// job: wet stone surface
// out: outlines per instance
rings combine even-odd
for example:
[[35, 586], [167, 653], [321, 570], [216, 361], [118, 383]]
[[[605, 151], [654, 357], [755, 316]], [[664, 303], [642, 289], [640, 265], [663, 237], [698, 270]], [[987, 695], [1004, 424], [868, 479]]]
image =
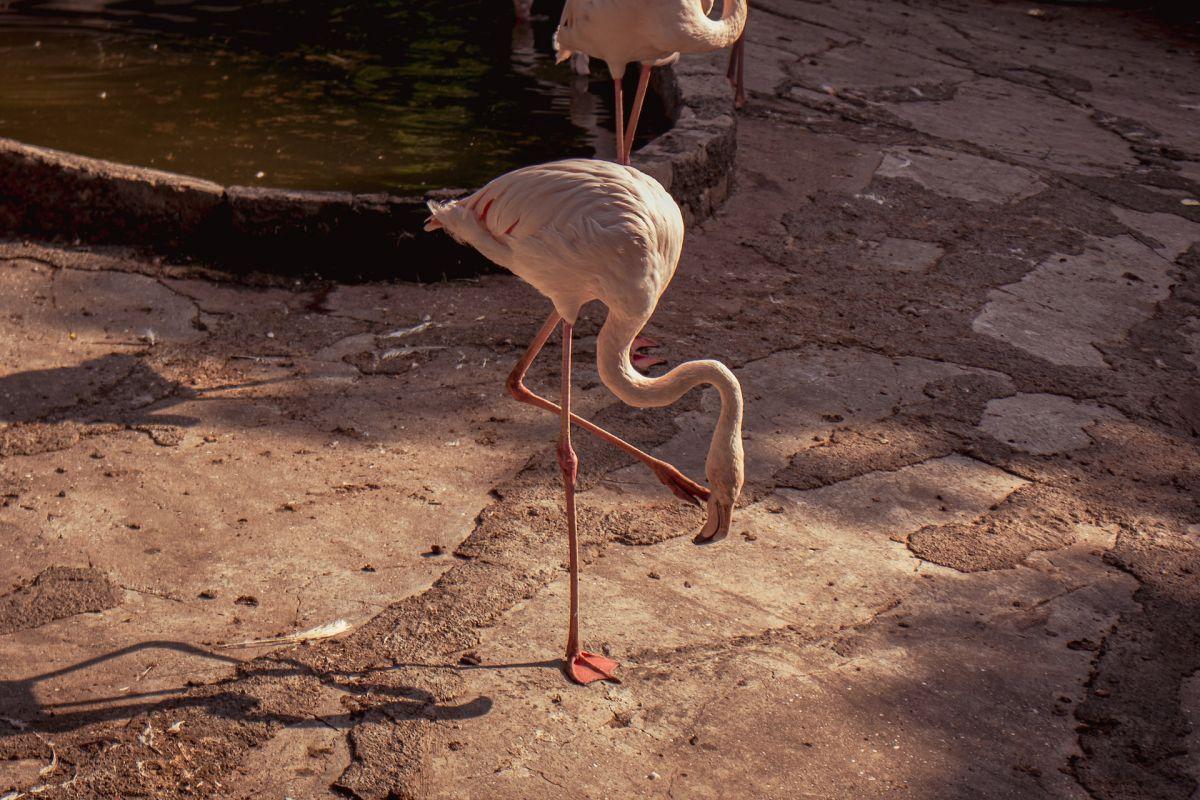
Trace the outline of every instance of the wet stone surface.
[[[746, 69], [751, 101], [737, 119], [737, 180], [717, 217], [690, 228], [681, 266], [648, 330], [669, 366], [697, 356], [723, 359], [743, 381], [748, 481], [728, 541], [699, 549], [690, 542], [703, 513], [679, 503], [639, 465], [579, 432], [584, 644], [621, 660], [622, 685], [575, 688], [559, 672], [568, 597], [555, 419], [505, 396], [503, 379], [548, 311], [544, 300], [505, 274], [442, 284], [215, 281], [201, 269], [18, 242], [0, 243], [0, 606], [14, 610], [34, 589], [52, 594], [54, 613], [0, 628], [0, 793], [40, 788], [37, 796], [472, 798], [728, 797], [925, 798], [1195, 798], [1200, 654], [1200, 292], [1200, 210], [1180, 200], [1200, 196], [1195, 39], [1151, 16], [1091, 6], [898, 5], [761, 0], [752, 9]], [[575, 399], [580, 411], [699, 478], [718, 402], [699, 391], [669, 409], [629, 410], [600, 385], [592, 361], [602, 308], [588, 308], [577, 329]], [[353, 627], [338, 639], [292, 646], [244, 644], [341, 619]], [[110, 592], [102, 604], [48, 578], [66, 568]], [[553, 394], [558, 362], [549, 353], [532, 366], [529, 385]]]

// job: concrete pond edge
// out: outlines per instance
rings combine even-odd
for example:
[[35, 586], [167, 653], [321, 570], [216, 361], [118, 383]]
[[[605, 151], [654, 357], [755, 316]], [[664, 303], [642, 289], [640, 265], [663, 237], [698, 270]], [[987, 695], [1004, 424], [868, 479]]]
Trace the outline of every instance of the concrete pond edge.
[[[126, 246], [167, 256], [200, 260], [234, 273], [318, 274], [345, 281], [396, 278], [431, 280], [475, 274], [490, 268], [474, 251], [456, 245], [447, 237], [422, 234], [426, 199], [460, 196], [467, 190], [441, 190], [418, 196], [226, 186], [189, 176], [97, 159], [0, 138], [0, 237], [99, 245]], [[634, 164], [660, 181], [681, 206], [687, 225], [708, 219], [729, 193], [736, 148], [736, 121], [719, 54], [682, 59], [671, 67], [655, 70], [654, 83], [673, 128], [634, 154]]]

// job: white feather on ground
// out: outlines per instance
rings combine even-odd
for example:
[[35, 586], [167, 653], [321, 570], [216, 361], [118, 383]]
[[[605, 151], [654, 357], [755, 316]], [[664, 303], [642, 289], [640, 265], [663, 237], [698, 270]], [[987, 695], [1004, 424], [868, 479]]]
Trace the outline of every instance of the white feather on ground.
[[305, 631], [278, 637], [274, 637], [220, 645], [219, 649], [223, 649], [269, 645], [294, 644], [302, 642], [331, 638], [350, 630], [351, 624], [344, 619], [340, 619]]

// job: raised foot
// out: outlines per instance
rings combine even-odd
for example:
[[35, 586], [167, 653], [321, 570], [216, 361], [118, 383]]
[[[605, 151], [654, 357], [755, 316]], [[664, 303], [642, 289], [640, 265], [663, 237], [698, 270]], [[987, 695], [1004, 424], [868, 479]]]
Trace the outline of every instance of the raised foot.
[[708, 489], [687, 477], [665, 462], [650, 466], [660, 482], [669, 488], [676, 497], [699, 507], [708, 499], [710, 493]]
[[659, 347], [659, 343], [652, 339], [638, 335], [634, 340], [630, 348], [631, 361], [635, 369], [644, 374], [653, 366], [667, 363], [665, 359], [641, 352]]
[[569, 678], [580, 685], [587, 685], [593, 682], [605, 680], [620, 683], [620, 679], [615, 676], [615, 670], [619, 665], [618, 661], [602, 656], [584, 651], [579, 653], [568, 661], [566, 670]]

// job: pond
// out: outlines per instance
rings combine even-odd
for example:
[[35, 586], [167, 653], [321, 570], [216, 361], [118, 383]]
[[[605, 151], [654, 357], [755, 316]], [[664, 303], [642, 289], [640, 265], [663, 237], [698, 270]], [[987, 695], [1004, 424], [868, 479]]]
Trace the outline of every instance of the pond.
[[[373, 0], [366, 2], [304, 2], [300, 0], [0, 0], [0, 136], [86, 155], [192, 175], [227, 184], [411, 194], [442, 187], [474, 187], [515, 166], [570, 156], [612, 156], [611, 84], [602, 62], [594, 61], [590, 81], [553, 62], [551, 39], [562, 2], [537, 3], [534, 22], [516, 24], [509, 0]], [[661, 113], [651, 107], [640, 140], [668, 127]]]

